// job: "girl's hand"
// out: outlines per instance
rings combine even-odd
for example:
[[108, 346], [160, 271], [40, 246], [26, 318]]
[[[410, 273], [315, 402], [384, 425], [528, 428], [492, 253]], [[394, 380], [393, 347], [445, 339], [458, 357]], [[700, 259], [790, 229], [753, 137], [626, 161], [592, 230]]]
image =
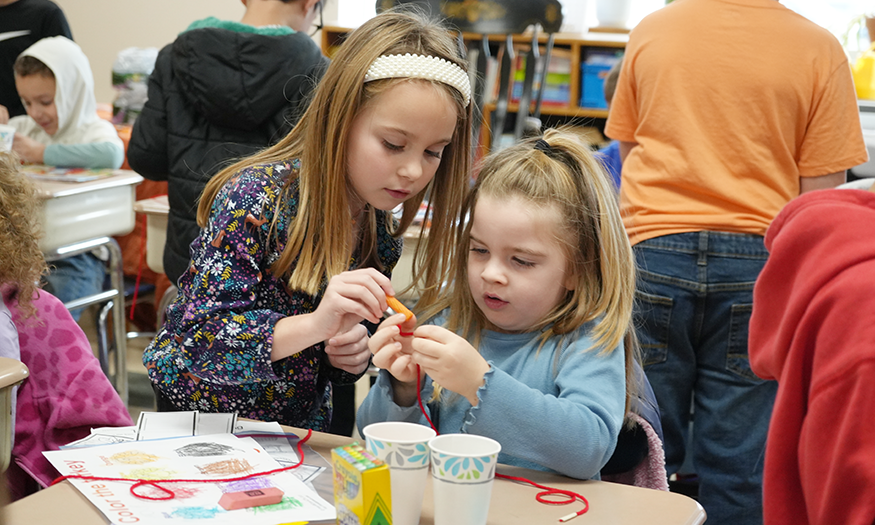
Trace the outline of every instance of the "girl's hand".
[[[330, 279], [325, 292], [316, 310], [309, 313], [289, 316], [279, 320], [274, 329], [271, 357], [271, 361], [277, 361], [293, 355], [313, 345], [348, 333], [364, 319], [377, 323], [381, 319], [386, 306], [386, 295], [394, 293], [390, 280], [384, 275], [372, 268], [367, 268], [342, 273]], [[351, 335], [339, 338], [339, 346], [346, 346], [352, 342]], [[345, 359], [345, 366], [359, 367]]]
[[376, 367], [388, 370], [398, 381], [405, 383], [415, 382], [417, 378], [416, 364], [411, 359], [412, 348], [411, 344], [413, 337], [409, 335], [401, 336], [402, 331], [406, 334], [412, 334], [416, 320], [415, 316], [406, 322], [404, 314], [395, 314], [383, 321], [368, 342], [369, 347], [374, 356], [373, 361]]
[[438, 326], [426, 325], [415, 329], [413, 342], [413, 361], [421, 366], [424, 371], [438, 384], [465, 397], [474, 406], [478, 404], [477, 391], [483, 384], [484, 376], [489, 370], [490, 366], [474, 347], [465, 339], [446, 329]]
[[356, 324], [350, 330], [336, 335], [329, 340], [325, 347], [325, 351], [332, 366], [355, 375], [360, 374], [366, 370], [370, 361], [371, 353], [368, 347], [368, 335], [367, 328], [361, 324]]
[[319, 305], [313, 315], [314, 329], [323, 336], [321, 340], [326, 340], [338, 334], [347, 332], [363, 320], [378, 323], [387, 307], [386, 296], [394, 293], [390, 279], [373, 268], [365, 268], [341, 273], [331, 278]]
[[33, 164], [42, 164], [44, 160], [45, 145], [20, 133], [16, 132], [14, 138], [12, 149], [19, 157], [23, 162]]
[[386, 369], [393, 377], [393, 393], [395, 402], [400, 406], [411, 406], [416, 401], [417, 393], [416, 383], [418, 375], [417, 367], [411, 356], [412, 348], [411, 344], [413, 339], [412, 335], [401, 335], [401, 333], [409, 334], [413, 332], [416, 322], [415, 316], [405, 322], [405, 314], [395, 314], [386, 319], [370, 339], [368, 344], [373, 355], [373, 364], [379, 368]]
[[9, 120], [9, 116], [8, 109], [7, 107], [0, 104], [0, 124], [7, 124]]

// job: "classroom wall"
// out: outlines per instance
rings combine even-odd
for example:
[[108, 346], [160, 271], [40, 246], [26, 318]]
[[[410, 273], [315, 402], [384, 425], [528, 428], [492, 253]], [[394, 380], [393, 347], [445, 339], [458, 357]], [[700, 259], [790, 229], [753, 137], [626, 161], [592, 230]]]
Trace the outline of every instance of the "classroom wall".
[[[116, 94], [111, 84], [112, 65], [120, 51], [129, 47], [155, 47], [159, 49], [170, 42], [193, 21], [211, 16], [227, 20], [239, 20], [245, 11], [241, 0], [54, 0], [64, 11], [70, 25], [74, 39], [81, 47], [90, 61], [95, 79], [95, 94], [98, 102], [112, 103]], [[326, 21], [337, 19], [337, 1], [328, 1], [323, 15]], [[318, 34], [315, 41], [320, 42]]]

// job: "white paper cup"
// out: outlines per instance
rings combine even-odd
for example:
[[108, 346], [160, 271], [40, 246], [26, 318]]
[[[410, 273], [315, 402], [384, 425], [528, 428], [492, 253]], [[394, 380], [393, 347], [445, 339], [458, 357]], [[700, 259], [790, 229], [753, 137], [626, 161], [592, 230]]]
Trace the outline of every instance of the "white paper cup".
[[390, 472], [392, 499], [392, 513], [393, 525], [418, 525], [420, 517], [425, 488], [427, 482], [430, 456], [428, 443], [436, 434], [433, 429], [419, 424], [404, 422], [384, 422], [367, 425], [362, 432], [366, 439], [366, 449], [389, 465]]
[[0, 152], [8, 152], [12, 150], [13, 142], [16, 128], [5, 124], [0, 124]]
[[502, 446], [496, 441], [485, 437], [466, 434], [445, 434], [430, 440], [434, 501], [434, 525], [485, 525], [487, 520], [498, 455]]

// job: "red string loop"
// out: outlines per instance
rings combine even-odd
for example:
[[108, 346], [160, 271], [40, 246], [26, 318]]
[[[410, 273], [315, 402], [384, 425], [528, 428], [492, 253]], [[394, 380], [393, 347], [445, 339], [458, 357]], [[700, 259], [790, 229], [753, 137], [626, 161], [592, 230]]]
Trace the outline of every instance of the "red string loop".
[[[135, 496], [142, 499], [153, 500], [153, 501], [170, 500], [175, 498], [175, 494], [173, 491], [162, 486], [153, 480], [138, 480], [134, 485], [130, 487], [130, 492]], [[138, 493], [136, 490], [139, 486], [149, 485], [165, 493], [165, 495], [157, 496], [152, 496]]]

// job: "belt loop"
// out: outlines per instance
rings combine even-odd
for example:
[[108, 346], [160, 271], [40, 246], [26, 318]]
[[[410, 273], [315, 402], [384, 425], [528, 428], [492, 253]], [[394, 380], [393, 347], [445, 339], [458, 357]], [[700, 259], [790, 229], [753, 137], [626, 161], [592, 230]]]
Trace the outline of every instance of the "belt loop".
[[709, 231], [699, 231], [699, 238], [698, 255], [697, 266], [707, 266], [707, 256], [709, 240]]

